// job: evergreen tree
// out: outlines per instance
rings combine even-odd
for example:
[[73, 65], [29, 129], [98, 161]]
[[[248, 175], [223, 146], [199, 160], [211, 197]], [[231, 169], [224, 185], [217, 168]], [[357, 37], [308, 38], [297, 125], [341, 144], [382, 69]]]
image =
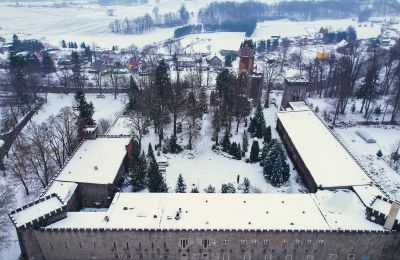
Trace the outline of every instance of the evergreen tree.
[[243, 154], [247, 153], [248, 149], [248, 144], [249, 146], [248, 139], [248, 135], [246, 130], [244, 130], [244, 132], [242, 136], [242, 150]]
[[149, 163], [152, 161], [156, 161], [153, 149], [151, 143], [149, 143], [148, 148], [147, 156]]
[[55, 72], [56, 70], [53, 59], [51, 57], [47, 52], [44, 52], [44, 53], [41, 64], [42, 72], [45, 74], [49, 74]]
[[236, 193], [236, 189], [232, 183], [227, 183], [229, 184], [222, 184], [221, 189], [221, 193]]
[[229, 137], [229, 133], [227, 130], [224, 135], [223, 141], [222, 144], [222, 149], [224, 152], [228, 152], [229, 151], [231, 146]]
[[276, 143], [280, 142], [278, 140], [274, 138], [275, 139], [273, 139], [269, 142], [264, 144], [262, 151], [261, 157], [263, 160], [267, 157], [269, 150], [270, 152], [271, 147], [273, 147]]
[[250, 153], [250, 162], [257, 162], [259, 159], [259, 146], [258, 141], [254, 140], [252, 145]]
[[207, 193], [215, 193], [216, 190], [215, 187], [214, 187], [211, 185], [208, 186], [203, 190]]
[[92, 58], [93, 54], [89, 46], [88, 46], [84, 48], [84, 55], [89, 62], [92, 63]]
[[264, 131], [264, 135], [263, 133], [264, 139], [264, 143], [269, 143], [271, 140], [271, 127], [269, 126], [265, 128]]
[[236, 149], [235, 157], [237, 160], [241, 160], [242, 156], [242, 153], [240, 143], [237, 145], [237, 151]]
[[232, 142], [228, 152], [229, 152], [230, 155], [235, 156], [236, 156], [237, 150], [237, 146], [236, 142]]
[[186, 191], [186, 185], [183, 178], [181, 174], [179, 174], [176, 186], [175, 192], [178, 193], [185, 193]]
[[244, 185], [243, 192], [245, 193], [249, 193], [250, 191], [250, 183], [249, 179], [245, 177], [244, 180]]
[[84, 86], [84, 80], [82, 66], [82, 61], [77, 51], [72, 51], [71, 56], [71, 60], [72, 66], [71, 71], [72, 69], [72, 81], [75, 87], [78, 88], [83, 88]]
[[86, 47], [85, 43], [83, 41], [80, 46], [80, 48], [85, 49]]
[[377, 155], [378, 158], [381, 158], [383, 155], [382, 151], [379, 149], [376, 155]]
[[146, 158], [144, 153], [143, 151], [140, 155], [140, 148], [137, 143], [134, 146], [132, 157], [130, 159], [128, 169], [128, 175], [130, 178], [130, 182], [132, 186], [132, 190], [134, 191], [138, 191], [142, 190], [147, 187], [146, 186], [146, 177], [147, 165]]
[[263, 138], [265, 131], [266, 126], [265, 125], [265, 121], [263, 112], [262, 107], [259, 103], [258, 105], [254, 117], [250, 123], [250, 127], [249, 127], [248, 131], [252, 133], [253, 137], [262, 138]]
[[286, 160], [286, 155], [281, 144], [277, 141], [269, 150], [267, 155], [264, 161], [263, 172], [264, 176], [273, 186], [278, 187], [288, 181], [290, 176], [290, 168]]
[[[167, 192], [168, 188], [162, 175], [159, 169], [157, 162], [154, 160], [150, 160], [149, 167], [148, 165], [147, 180], [147, 187], [149, 191], [150, 192]], [[152, 155], [148, 155], [149, 158]]]
[[62, 40], [61, 43], [62, 48], [66, 48], [67, 46], [65, 40]]
[[169, 142], [170, 152], [176, 154], [174, 153], [178, 153], [182, 151], [183, 150], [181, 146], [178, 144], [177, 143], [177, 139], [173, 134], [169, 140]]
[[78, 119], [77, 121], [78, 131], [82, 136], [82, 132], [85, 127], [90, 125], [94, 125], [95, 123], [94, 118], [93, 120], [94, 108], [92, 102], [87, 103], [85, 96], [85, 95], [82, 91], [78, 91], [75, 95], [75, 102], [76, 104], [74, 108], [78, 113]]
[[135, 108], [139, 93], [139, 89], [132, 75], [130, 76], [129, 87], [129, 94], [128, 92], [129, 99], [129, 103], [128, 105], [129, 109], [133, 109]]
[[180, 18], [182, 22], [186, 24], [190, 18], [190, 14], [189, 13], [185, 7], [186, 6], [182, 5], [179, 11]]

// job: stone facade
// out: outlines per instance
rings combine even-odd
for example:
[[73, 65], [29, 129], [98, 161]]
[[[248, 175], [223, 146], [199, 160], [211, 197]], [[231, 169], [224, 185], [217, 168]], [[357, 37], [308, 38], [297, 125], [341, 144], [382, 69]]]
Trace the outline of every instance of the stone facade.
[[305, 101], [306, 96], [309, 85], [309, 82], [303, 78], [285, 78], [285, 87], [281, 103], [281, 109], [285, 110], [289, 106], [289, 102]]
[[46, 259], [176, 259], [227, 259], [231, 260], [242, 259], [290, 259], [309, 260], [342, 259], [378, 260], [383, 259], [388, 260], [397, 259], [400, 252], [400, 233], [396, 232], [316, 231], [285, 231], [273, 230], [269, 231], [257, 230], [251, 231], [229, 230], [212, 231], [168, 230], [92, 230], [88, 229], [72, 230], [51, 230], [42, 229], [34, 231], [41, 250]]

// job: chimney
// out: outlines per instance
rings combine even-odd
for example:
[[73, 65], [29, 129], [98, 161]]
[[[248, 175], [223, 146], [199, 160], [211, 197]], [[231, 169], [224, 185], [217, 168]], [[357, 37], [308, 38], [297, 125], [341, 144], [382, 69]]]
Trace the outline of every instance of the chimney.
[[394, 201], [391, 206], [388, 216], [386, 219], [384, 226], [384, 229], [388, 230], [392, 230], [398, 214], [400, 207], [400, 203], [396, 201]]

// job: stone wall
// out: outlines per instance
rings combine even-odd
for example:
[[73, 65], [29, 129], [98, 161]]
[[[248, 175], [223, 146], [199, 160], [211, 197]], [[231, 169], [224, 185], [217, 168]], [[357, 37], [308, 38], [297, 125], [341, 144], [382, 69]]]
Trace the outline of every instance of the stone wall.
[[[240, 231], [197, 231], [175, 230], [166, 231], [146, 230], [62, 230], [46, 230], [42, 229], [35, 231], [42, 252], [47, 259], [113, 259], [117, 258], [124, 259], [130, 258], [135, 259], [228, 259], [232, 260], [239, 259], [307, 259], [311, 260], [340, 259], [364, 259], [373, 260], [377, 259], [393, 260], [397, 258], [400, 253], [400, 232], [367, 232], [345, 231], [336, 232], [328, 231]], [[180, 242], [187, 239], [187, 245], [184, 249]]]

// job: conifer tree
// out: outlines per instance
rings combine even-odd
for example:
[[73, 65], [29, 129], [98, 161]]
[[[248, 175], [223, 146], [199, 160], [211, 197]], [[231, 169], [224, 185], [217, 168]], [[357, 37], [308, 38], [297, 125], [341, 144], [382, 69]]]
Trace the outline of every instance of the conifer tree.
[[75, 102], [76, 104], [74, 108], [78, 113], [77, 124], [78, 128], [78, 132], [82, 135], [82, 132], [85, 127], [90, 125], [94, 125], [95, 123], [94, 118], [93, 120], [94, 108], [92, 102], [87, 103], [85, 96], [85, 95], [82, 91], [78, 91], [75, 95]]
[[129, 103], [128, 105], [129, 109], [134, 109], [136, 104], [137, 104], [137, 100], [139, 92], [139, 89], [132, 75], [130, 76], [129, 85], [129, 94], [128, 92], [129, 99]]
[[259, 146], [258, 141], [254, 140], [252, 145], [250, 153], [250, 162], [257, 162], [259, 159]]
[[242, 151], [244, 154], [247, 153], [248, 149], [248, 144], [249, 146], [248, 139], [248, 135], [246, 130], [244, 130], [244, 132], [242, 136]]
[[215, 193], [216, 190], [214, 189], [216, 188], [211, 185], [208, 186], [203, 190], [207, 193]]
[[241, 160], [242, 156], [242, 153], [240, 143], [237, 145], [236, 154], [235, 152], [235, 157], [237, 160]]
[[199, 191], [197, 187], [195, 187], [191, 189], [191, 193], [199, 193]]
[[277, 139], [273, 138], [269, 143], [265, 143], [263, 147], [262, 152], [261, 158], [264, 160], [267, 156], [269, 151], [275, 144], [279, 142]]
[[179, 174], [176, 186], [175, 192], [178, 193], [185, 193], [186, 191], [186, 185], [182, 176], [182, 174]]
[[229, 137], [229, 133], [227, 130], [224, 135], [222, 145], [222, 149], [224, 152], [228, 152], [230, 149], [231, 145]]
[[269, 143], [271, 140], [271, 127], [269, 126], [265, 128], [264, 129], [264, 133], [263, 135], [264, 139], [264, 143]]
[[149, 163], [152, 161], [156, 161], [153, 149], [151, 143], [149, 143], [148, 148], [147, 156]]
[[264, 161], [263, 172], [264, 176], [273, 186], [278, 187], [282, 185], [289, 180], [290, 174], [290, 168], [286, 160], [287, 160], [286, 155], [281, 144], [277, 141], [269, 150], [267, 155]]
[[[150, 193], [151, 192], [167, 192], [168, 188], [162, 175], [159, 169], [157, 162], [154, 160], [150, 160], [149, 167], [148, 165], [147, 182], [147, 187]], [[149, 156], [147, 157], [151, 157], [151, 155]]]
[[250, 183], [249, 179], [245, 177], [244, 180], [244, 185], [243, 192], [245, 193], [249, 193], [250, 191]]
[[142, 190], [147, 187], [146, 186], [146, 177], [147, 165], [146, 158], [144, 152], [140, 153], [140, 147], [137, 145], [133, 146], [135, 147], [131, 158], [129, 162], [128, 173], [132, 187], [133, 192], [134, 191], [138, 191]]
[[56, 70], [53, 59], [51, 57], [47, 52], [44, 52], [44, 53], [41, 64], [42, 70], [44, 74], [49, 74], [55, 72]]
[[65, 40], [62, 40], [61, 43], [62, 48], [66, 48], [67, 46]]
[[236, 142], [232, 142], [229, 150], [229, 154], [233, 156], [236, 156], [237, 150], [237, 146]]

